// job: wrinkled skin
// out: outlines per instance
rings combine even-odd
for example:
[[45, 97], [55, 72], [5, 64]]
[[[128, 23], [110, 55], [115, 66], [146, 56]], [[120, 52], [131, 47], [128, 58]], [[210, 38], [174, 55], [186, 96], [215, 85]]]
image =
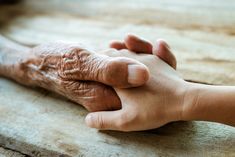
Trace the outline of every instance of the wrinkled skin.
[[[0, 46], [0, 75], [13, 79], [22, 84], [30, 86], [38, 86], [53, 91], [62, 95], [73, 101], [82, 105], [90, 111], [95, 111], [119, 109], [122, 106], [120, 100], [116, 93], [111, 86], [121, 88], [129, 88], [139, 86], [145, 83], [148, 79], [148, 70], [143, 64], [135, 60], [121, 57], [110, 57], [101, 54], [111, 50], [116, 53], [120, 52], [113, 49], [110, 50], [100, 51], [99, 54], [92, 51], [77, 43], [64, 43], [62, 42], [43, 44], [32, 49], [24, 47], [10, 41], [5, 38], [0, 36], [1, 45]], [[162, 58], [169, 64], [173, 64], [174, 60], [169, 60], [169, 54], [172, 54], [167, 47], [165, 42], [161, 41], [154, 45], [133, 35], [128, 35], [123, 42], [118, 41], [111, 43], [111, 48], [128, 49], [135, 53], [152, 53]], [[133, 72], [133, 67], [139, 71], [129, 80], [129, 74]]]
[[[39, 86], [58, 93], [83, 106], [90, 111], [119, 109], [121, 105], [120, 100], [115, 91], [110, 86], [121, 88], [127, 88], [140, 85], [147, 81], [148, 79], [148, 69], [143, 64], [132, 59], [124, 58], [123, 57], [113, 58], [100, 54], [95, 53], [78, 44], [56, 43], [49, 43], [34, 48], [30, 51], [31, 56], [19, 63], [19, 71], [23, 71], [21, 79], [19, 82], [27, 81], [27, 84], [33, 86]], [[128, 65], [137, 65], [140, 72], [140, 84], [135, 81], [134, 84], [130, 84], [128, 79]]]
[[[66, 43], [59, 42], [55, 43], [49, 43], [38, 46], [31, 50], [31, 57], [27, 58], [20, 66], [21, 71], [27, 72], [27, 74], [23, 73], [25, 78], [22, 82], [26, 80], [31, 85], [42, 87], [60, 94], [75, 102], [84, 106], [89, 111], [115, 110], [121, 108], [121, 102], [113, 87], [120, 88], [126, 88], [135, 87], [144, 84], [148, 79], [148, 70], [143, 64], [135, 60], [122, 57], [108, 57], [109, 53], [106, 52], [109, 51], [115, 53], [119, 53], [119, 50], [109, 49], [96, 53], [92, 51], [80, 44], [74, 43]], [[145, 53], [152, 53], [149, 49], [142, 48], [142, 52], [138, 52], [139, 47], [152, 47], [152, 45], [148, 42], [132, 35], [126, 36], [125, 44], [129, 46], [130, 52]], [[140, 69], [140, 77], [139, 74], [137, 80], [138, 82], [134, 81], [135, 84], [130, 84], [127, 79], [128, 77], [128, 73], [127, 69], [129, 64], [134, 65], [141, 65]], [[153, 48], [153, 53], [157, 54], [169, 54], [170, 52], [164, 44], [163, 42], [160, 46], [159, 52]], [[165, 57], [167, 62], [171, 63], [173, 59], [169, 60]]]

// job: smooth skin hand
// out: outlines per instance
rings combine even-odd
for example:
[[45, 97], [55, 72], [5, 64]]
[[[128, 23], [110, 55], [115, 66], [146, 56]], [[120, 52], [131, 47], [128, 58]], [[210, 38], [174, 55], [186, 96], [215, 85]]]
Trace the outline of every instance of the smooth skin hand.
[[150, 42], [135, 35], [131, 34], [130, 34], [125, 37], [124, 41], [113, 41], [110, 43], [110, 47], [115, 49], [118, 50], [123, 50], [125, 49], [139, 54], [143, 53], [144, 54], [152, 54], [157, 56], [168, 64], [175, 69], [176, 69], [177, 63], [176, 58], [172, 52], [169, 46], [164, 40], [160, 39], [157, 40], [156, 44], [152, 45]]
[[127, 131], [144, 130], [156, 128], [161, 126], [171, 121], [176, 121], [181, 119], [183, 98], [186, 92], [186, 82], [179, 77], [173, 68], [168, 65], [156, 56], [152, 55], [140, 54], [136, 54], [131, 52], [127, 50], [122, 50], [113, 54], [113, 51], [107, 52], [108, 55], [113, 56], [123, 56], [133, 58], [145, 64], [150, 70], [150, 79], [147, 84], [141, 87], [124, 90], [118, 88], [114, 88], [120, 98], [122, 105], [122, 110], [113, 111], [97, 112], [88, 114], [85, 120], [88, 126], [100, 129], [116, 130], [123, 131]]
[[[85, 121], [88, 126], [103, 130], [135, 131], [157, 128], [167, 123], [182, 120], [186, 121], [189, 120], [200, 120], [224, 123], [230, 125], [235, 126], [235, 87], [221, 86], [212, 86], [186, 82], [181, 78], [179, 77], [174, 69], [176, 64], [176, 62], [169, 49], [163, 52], [152, 52], [158, 56], [147, 54], [132, 53], [126, 49], [128, 49], [128, 42], [129, 36], [122, 42], [116, 41], [111, 44], [111, 46], [121, 50], [114, 53], [114, 51], [107, 51], [106, 54], [113, 57], [125, 56], [138, 60], [147, 66], [150, 70], [150, 79], [144, 86], [128, 89], [121, 89], [115, 88], [116, 91], [121, 100], [122, 106], [121, 110], [111, 111], [106, 111], [89, 113], [86, 117]], [[149, 43], [145, 44], [138, 47], [143, 47], [142, 53], [147, 51]], [[165, 46], [165, 43], [161, 40], [159, 45]], [[134, 37], [139, 40], [133, 40], [135, 41], [139, 41], [143, 40], [135, 36]], [[158, 51], [160, 49], [158, 45]]]

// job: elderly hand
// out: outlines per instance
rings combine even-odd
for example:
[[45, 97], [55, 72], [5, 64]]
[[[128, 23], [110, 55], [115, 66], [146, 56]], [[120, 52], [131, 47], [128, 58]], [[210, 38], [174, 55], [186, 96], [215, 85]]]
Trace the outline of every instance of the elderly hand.
[[120, 100], [111, 86], [119, 88], [128, 88], [142, 85], [149, 79], [148, 69], [145, 65], [135, 60], [122, 57], [115, 58], [95, 53], [77, 44], [53, 43], [49, 43], [51, 44], [38, 46], [31, 51], [35, 56], [26, 60], [22, 63], [21, 68], [26, 69], [28, 78], [27, 80], [33, 80], [33, 84], [35, 84], [56, 92], [82, 105], [90, 111], [105, 110], [111, 110], [120, 108]]
[[[24, 47], [10, 41], [5, 38], [0, 36], [1, 45], [0, 46], [0, 75], [13, 79], [22, 84], [42, 87], [60, 94], [70, 99], [71, 100], [80, 104], [90, 111], [95, 111], [120, 109], [121, 103], [119, 98], [111, 86], [122, 88], [129, 88], [139, 86], [145, 83], [148, 79], [148, 69], [141, 63], [132, 59], [124, 58], [115, 58], [95, 53], [79, 44], [73, 43], [53, 43], [43, 44], [32, 49]], [[126, 38], [126, 46], [121, 48], [127, 48], [138, 53], [151, 53], [152, 45], [149, 43], [131, 35]], [[156, 49], [153, 48], [153, 53], [159, 54], [163, 54], [163, 59], [166, 55], [165, 51], [166, 47], [164, 44], [160, 44], [160, 48], [156, 53]], [[116, 46], [121, 43], [122, 47], [124, 42], [116, 42]], [[103, 51], [99, 53], [106, 53]]]
[[[99, 54], [91, 51], [79, 44], [65, 43], [50, 43], [45, 45], [41, 45], [31, 50], [31, 52], [35, 56], [25, 61], [26, 62], [22, 65], [27, 67], [29, 72], [27, 75], [30, 77], [26, 80], [32, 80], [32, 78], [36, 78], [33, 82], [41, 87], [51, 90], [65, 96], [71, 100], [80, 104], [90, 111], [113, 110], [121, 108], [121, 101], [112, 87], [121, 88], [129, 88], [143, 85], [148, 79], [148, 70], [145, 65], [133, 59], [121, 57], [117, 58], [109, 57], [105, 55], [106, 51], [101, 51]], [[116, 41], [111, 44], [111, 47], [115, 48], [115, 46], [119, 48], [126, 49], [132, 52], [139, 53], [155, 54], [161, 58], [174, 68], [176, 68], [176, 59], [169, 49], [169, 46], [162, 40], [157, 41], [156, 45], [152, 46], [152, 44], [134, 35], [128, 35], [123, 43]]]

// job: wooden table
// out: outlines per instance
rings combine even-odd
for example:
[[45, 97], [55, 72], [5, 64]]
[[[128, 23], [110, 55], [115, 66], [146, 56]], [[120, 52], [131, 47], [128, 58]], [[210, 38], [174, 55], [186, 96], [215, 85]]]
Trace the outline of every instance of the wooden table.
[[[13, 6], [0, 6], [0, 33], [17, 42], [30, 46], [49, 41], [62, 40], [80, 42], [98, 49], [107, 48], [109, 40], [116, 39], [122, 39], [126, 33], [134, 33], [142, 36], [153, 42], [158, 38], [164, 38], [169, 42], [178, 59], [178, 71], [184, 79], [203, 83], [214, 84], [235, 85], [235, 0], [209, 0], [202, 1], [186, 0], [111, 0], [72, 0], [68, 1], [58, 0], [26, 0], [21, 3]], [[53, 93], [40, 89], [31, 89], [0, 77], [0, 145], [5, 148], [13, 150], [25, 155], [34, 156], [99, 156], [103, 157], [114, 156], [209, 156], [235, 156], [235, 128], [221, 124], [205, 122], [179, 122], [169, 124], [161, 128], [149, 131], [125, 133], [110, 131], [99, 131], [85, 127], [84, 118], [87, 113], [82, 107], [67, 100]]]
[[26, 156], [18, 152], [7, 149], [0, 147], [0, 157], [24, 157]]

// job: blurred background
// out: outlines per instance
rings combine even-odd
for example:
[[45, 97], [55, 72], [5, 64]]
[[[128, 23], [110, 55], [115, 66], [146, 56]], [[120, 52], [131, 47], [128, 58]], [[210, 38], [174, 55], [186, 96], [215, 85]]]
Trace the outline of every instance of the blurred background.
[[32, 46], [51, 41], [63, 40], [82, 43], [92, 47], [97, 50], [108, 48], [110, 40], [117, 39], [122, 39], [128, 33], [133, 33], [143, 37], [154, 43], [158, 38], [162, 38], [166, 40], [172, 48], [178, 60], [178, 71], [187, 80], [212, 84], [220, 84], [235, 85], [235, 2], [234, 0], [157, 0], [80, 0], [14, 0], [0, 0], [0, 29], [0, 33], [12, 40], [25, 45]]

